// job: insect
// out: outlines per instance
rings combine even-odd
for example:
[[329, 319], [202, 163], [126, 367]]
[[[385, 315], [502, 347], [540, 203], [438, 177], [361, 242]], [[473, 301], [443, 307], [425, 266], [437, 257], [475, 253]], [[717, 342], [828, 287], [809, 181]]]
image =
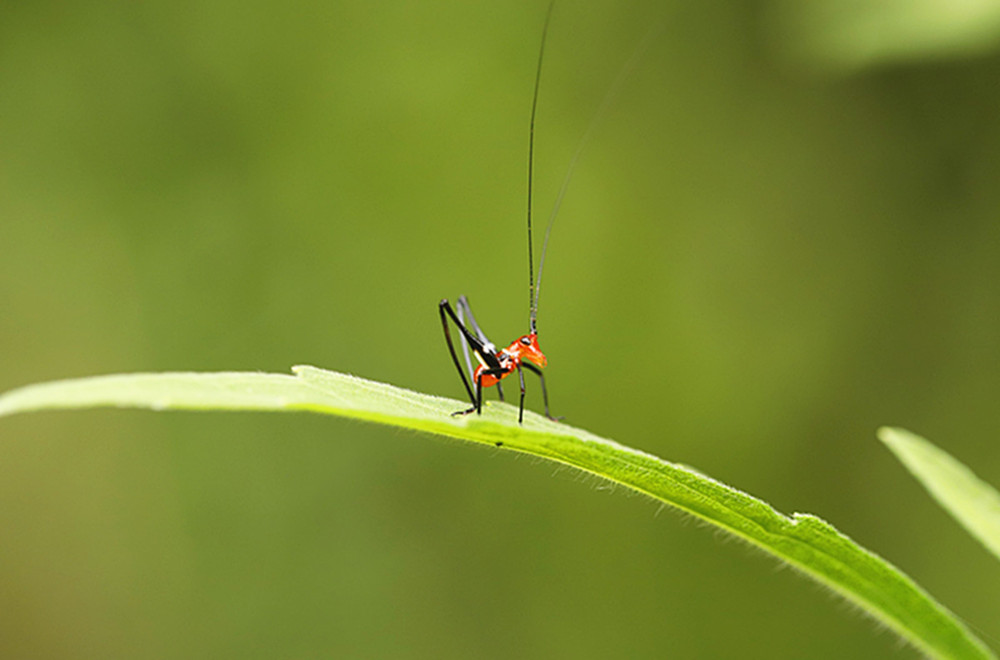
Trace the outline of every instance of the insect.
[[[583, 148], [608, 109], [628, 74], [652, 41], [655, 34], [663, 26], [657, 22], [639, 44], [612, 84], [576, 149], [560, 188], [545, 231], [541, 255], [536, 280], [534, 272], [532, 225], [532, 196], [534, 153], [534, 130], [546, 38], [554, 4], [549, 5], [544, 22], [535, 78], [529, 126], [527, 203], [527, 231], [529, 278], [529, 331], [504, 348], [498, 349], [487, 337], [476, 321], [467, 298], [463, 295], [457, 299], [454, 310], [446, 298], [439, 302], [439, 312], [448, 349], [471, 402], [471, 407], [451, 414], [463, 415], [475, 412], [481, 415], [483, 389], [496, 385], [500, 401], [504, 400], [501, 381], [516, 371], [518, 375], [520, 393], [518, 421], [523, 422], [525, 391], [524, 370], [539, 376], [546, 416], [555, 419], [550, 413], [547, 390], [543, 372], [548, 360], [538, 345], [537, 314], [542, 272], [552, 226]], [[465, 363], [469, 374], [468, 378], [456, 352], [449, 327], [449, 320], [458, 328]], [[469, 352], [470, 346], [479, 364], [474, 370]]]
[[[546, 417], [553, 419], [549, 411], [548, 397], [543, 372], [548, 360], [538, 345], [537, 312], [542, 270], [554, 213], [547, 229], [536, 282], [533, 270], [532, 211], [532, 195], [534, 152], [534, 129], [546, 37], [554, 3], [550, 3], [543, 28], [535, 79], [529, 127], [528, 181], [527, 194], [527, 227], [529, 274], [529, 332], [499, 350], [489, 340], [476, 321], [467, 298], [463, 295], [456, 300], [457, 313], [446, 298], [439, 302], [439, 312], [448, 349], [472, 404], [470, 408], [452, 413], [462, 415], [474, 412], [481, 415], [483, 389], [496, 385], [500, 401], [504, 400], [501, 381], [517, 370], [519, 379], [520, 393], [518, 422], [523, 423], [525, 391], [524, 369], [534, 373], [540, 380]], [[456, 353], [449, 328], [449, 318], [459, 330], [464, 358], [475, 389], [470, 384]], [[469, 346], [480, 364], [473, 370], [469, 354]], [[466, 317], [471, 330], [465, 324]]]

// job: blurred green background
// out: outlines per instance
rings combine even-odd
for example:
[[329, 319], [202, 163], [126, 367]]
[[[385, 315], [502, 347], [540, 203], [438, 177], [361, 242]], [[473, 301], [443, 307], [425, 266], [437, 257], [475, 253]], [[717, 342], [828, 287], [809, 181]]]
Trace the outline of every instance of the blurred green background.
[[[895, 563], [999, 646], [1000, 567], [931, 501], [873, 436], [878, 424], [902, 424], [931, 439], [1000, 484], [1000, 65], [993, 3], [968, 4], [973, 20], [938, 3], [595, 1], [557, 5], [550, 32], [537, 125], [537, 203], [542, 217], [600, 100], [650, 24], [664, 25], [583, 155], [553, 235], [539, 317], [553, 409], [571, 423], [706, 472], [789, 511], [813, 512]], [[303, 362], [458, 398], [463, 394], [441, 336], [436, 303], [466, 293], [494, 342], [507, 343], [526, 329], [525, 172], [530, 93], [545, 2], [293, 2], [3, 3], [0, 15], [0, 390], [42, 380], [106, 373], [169, 370], [285, 370]], [[887, 633], [771, 560], [635, 497], [546, 463], [385, 428], [314, 416], [97, 411], [23, 416], [0, 421], [0, 653], [6, 657], [457, 657], [914, 657]], [[532, 382], [528, 405], [541, 408]]]

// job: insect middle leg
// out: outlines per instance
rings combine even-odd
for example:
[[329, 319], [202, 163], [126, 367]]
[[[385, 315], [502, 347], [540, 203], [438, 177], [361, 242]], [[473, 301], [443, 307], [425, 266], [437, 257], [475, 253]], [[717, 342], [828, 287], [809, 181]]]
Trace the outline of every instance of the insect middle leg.
[[[501, 367], [496, 369], [484, 369], [479, 375], [476, 382], [476, 401], [471, 409], [454, 413], [452, 415], [467, 414], [475, 411], [480, 415], [482, 411], [482, 393], [483, 389], [482, 382], [483, 377], [488, 376], [502, 377], [507, 371]], [[499, 381], [495, 384], [499, 387]]]
[[519, 361], [517, 368], [519, 380], [520, 390], [519, 412], [519, 416], [518, 418], [519, 424], [523, 423], [523, 417], [525, 394], [525, 384], [522, 366], [524, 366]]

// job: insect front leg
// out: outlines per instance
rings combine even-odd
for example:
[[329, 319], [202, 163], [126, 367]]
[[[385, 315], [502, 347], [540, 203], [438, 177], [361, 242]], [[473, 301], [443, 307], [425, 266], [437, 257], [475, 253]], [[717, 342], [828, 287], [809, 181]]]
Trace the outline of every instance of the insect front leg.
[[528, 362], [523, 362], [523, 367], [536, 374], [539, 378], [542, 391], [545, 414], [550, 420], [558, 421], [564, 418], [561, 417], [555, 417], [550, 414], [549, 404], [544, 374], [541, 369]]

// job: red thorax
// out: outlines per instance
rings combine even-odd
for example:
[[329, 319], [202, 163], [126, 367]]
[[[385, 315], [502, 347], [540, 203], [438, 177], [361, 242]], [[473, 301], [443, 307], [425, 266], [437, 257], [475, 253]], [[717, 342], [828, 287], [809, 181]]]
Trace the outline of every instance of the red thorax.
[[522, 360], [530, 362], [540, 368], [544, 368], [547, 363], [546, 357], [542, 352], [538, 344], [537, 334], [533, 333], [518, 338], [507, 347], [498, 351], [497, 357], [504, 371], [498, 375], [482, 373], [488, 368], [481, 363], [474, 372], [474, 382], [478, 381], [480, 374], [482, 374], [482, 387], [489, 387], [495, 384], [515, 371]]

